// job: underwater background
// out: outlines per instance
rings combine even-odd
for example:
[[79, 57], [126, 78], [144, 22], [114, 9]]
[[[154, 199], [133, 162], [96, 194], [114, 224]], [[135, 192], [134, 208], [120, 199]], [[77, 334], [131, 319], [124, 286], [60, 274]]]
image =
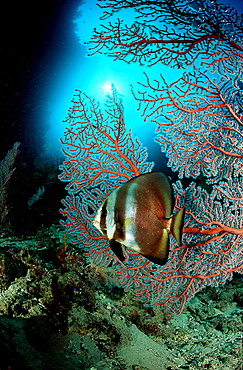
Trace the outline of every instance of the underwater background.
[[[162, 171], [171, 177], [173, 183], [180, 179], [182, 185], [175, 185], [176, 207], [183, 207], [186, 199], [191, 208], [187, 207], [186, 229], [188, 245], [205, 244], [205, 240], [191, 233], [197, 228], [190, 218], [200, 208], [203, 213], [215, 217], [227, 213], [228, 218], [235, 217], [237, 229], [241, 230], [242, 189], [240, 160], [232, 163], [225, 158], [215, 163], [212, 155], [204, 173], [184, 170], [188, 164], [176, 162], [175, 155], [170, 149], [167, 135], [154, 142], [156, 122], [160, 125], [163, 120], [154, 116], [150, 118], [140, 114], [158, 107], [138, 107], [140, 96], [136, 91], [142, 91], [162, 74], [169, 86], [182, 77], [185, 71], [196, 77], [194, 68], [200, 68], [197, 61], [174, 66], [157, 63], [117, 60], [104, 53], [87, 56], [94, 27], [99, 31], [101, 23], [114, 24], [119, 17], [131, 28], [137, 14], [132, 8], [125, 9], [126, 1], [120, 2], [122, 9], [106, 20], [99, 20], [104, 11], [93, 1], [50, 1], [37, 4], [5, 4], [2, 26], [1, 64], [1, 132], [0, 158], [1, 162], [0, 281], [0, 369], [144, 369], [243, 369], [243, 330], [242, 243], [240, 234], [234, 245], [230, 238], [232, 230], [222, 231], [213, 235], [216, 250], [204, 248], [205, 255], [217, 252], [219, 262], [208, 283], [200, 283], [194, 289], [185, 279], [183, 283], [173, 280], [170, 286], [186, 291], [178, 308], [173, 301], [165, 307], [151, 303], [171, 296], [159, 280], [160, 268], [149, 267], [150, 274], [141, 270], [142, 259], [136, 264], [134, 253], [129, 256], [132, 268], [128, 272], [115, 260], [110, 250], [106, 254], [107, 244], [95, 244], [99, 234], [82, 228], [74, 244], [70, 242], [78, 232], [69, 222], [73, 217], [74, 203], [68, 201], [66, 186], [77, 187], [77, 179], [65, 176], [71, 167], [68, 156], [63, 154], [61, 140], [69, 144], [74, 139], [65, 135], [68, 125], [76, 123], [72, 108], [78, 106], [81, 94], [99, 101], [102, 113], [107, 112], [106, 100], [115, 93], [118, 100], [113, 99], [118, 108], [124, 106], [124, 139], [131, 128], [130, 146], [136, 136], [141, 144], [135, 147], [135, 154], [146, 148], [147, 157], [137, 159], [136, 167], [139, 172]], [[224, 135], [230, 138], [223, 148], [226, 153], [235, 144], [234, 158], [241, 153], [241, 127], [233, 124]], [[92, 206], [97, 208], [106, 193], [122, 183], [121, 179], [105, 177], [99, 201], [93, 201]], [[237, 92], [233, 93], [235, 113], [242, 118], [242, 82], [240, 72], [237, 78]], [[85, 223], [93, 217], [89, 202], [79, 194], [80, 213]], [[233, 206], [229, 197], [219, 201], [214, 185], [226, 180], [228, 175], [229, 181], [222, 186], [224, 193], [236, 198], [238, 203]], [[233, 80], [238, 68], [223, 64], [221, 72]], [[188, 3], [196, 12], [200, 2], [170, 1], [178, 6]], [[232, 48], [224, 58], [232, 58], [234, 52], [241, 61], [242, 50]], [[233, 6], [241, 15], [242, 5], [237, 1], [219, 2]], [[242, 35], [242, 19], [239, 15], [240, 28], [229, 32]], [[202, 274], [210, 263], [205, 259], [205, 269], [194, 272], [195, 276]], [[197, 266], [201, 257], [197, 248], [194, 257]], [[210, 93], [206, 100], [211, 104], [214, 98]], [[159, 20], [155, 19], [153, 27], [160, 27]], [[224, 248], [233, 252], [222, 256]], [[113, 3], [113, 1], [100, 1], [100, 5]], [[92, 144], [83, 156], [92, 152]], [[173, 126], [166, 132], [175, 134]], [[157, 1], [157, 7], [163, 6], [164, 2]], [[217, 4], [213, 0], [200, 3]], [[220, 110], [215, 113], [216, 118], [222, 114]], [[229, 132], [235, 131], [237, 136], [230, 136]], [[175, 270], [179, 268], [176, 262], [172, 265]], [[199, 93], [192, 90], [193, 98]], [[233, 91], [225, 85], [222, 89]], [[224, 273], [217, 273], [221, 266]], [[195, 186], [201, 186], [201, 194]], [[90, 165], [89, 175], [94, 171]], [[139, 280], [146, 275], [146, 281]], [[85, 243], [87, 235], [92, 235]], [[151, 5], [149, 0], [143, 4]], [[145, 72], [150, 80], [146, 81]], [[150, 284], [155, 288], [147, 289]]]

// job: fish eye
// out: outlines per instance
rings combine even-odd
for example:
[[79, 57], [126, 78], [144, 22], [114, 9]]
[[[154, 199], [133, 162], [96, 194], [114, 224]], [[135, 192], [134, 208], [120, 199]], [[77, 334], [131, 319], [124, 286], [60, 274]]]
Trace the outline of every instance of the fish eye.
[[116, 225], [117, 230], [118, 229], [122, 229], [122, 226], [120, 222], [117, 222]]

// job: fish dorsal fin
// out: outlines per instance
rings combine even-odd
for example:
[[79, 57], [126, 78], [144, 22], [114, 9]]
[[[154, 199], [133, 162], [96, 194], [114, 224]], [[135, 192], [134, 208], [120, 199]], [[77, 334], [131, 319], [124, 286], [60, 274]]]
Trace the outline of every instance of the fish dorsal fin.
[[181, 208], [172, 218], [171, 229], [171, 231], [176, 240], [179, 245], [181, 245], [182, 241], [182, 231], [184, 223], [185, 208]]
[[157, 264], [162, 265], [166, 264], [168, 258], [169, 248], [169, 240], [168, 231], [165, 229], [163, 229], [163, 233], [159, 244], [150, 255], [143, 255], [149, 260]]

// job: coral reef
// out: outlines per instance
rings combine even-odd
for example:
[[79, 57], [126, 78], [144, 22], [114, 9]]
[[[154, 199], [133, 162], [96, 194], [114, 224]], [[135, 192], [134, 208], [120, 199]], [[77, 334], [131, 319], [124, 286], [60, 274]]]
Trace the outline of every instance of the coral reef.
[[165, 369], [169, 370], [186, 369], [194, 370], [198, 369], [239, 370], [242, 364], [243, 310], [243, 297], [242, 278], [238, 276], [232, 281], [219, 288], [208, 288], [202, 291], [186, 305], [182, 313], [178, 316], [170, 317], [160, 308], [143, 306], [141, 302], [133, 300], [131, 293], [127, 293], [120, 287], [113, 270], [108, 267], [96, 266], [84, 258], [81, 253], [70, 244], [62, 226], [53, 226], [41, 229], [36, 237], [23, 240], [15, 238], [6, 238], [1, 240], [0, 257], [1, 281], [0, 306], [0, 369], [51, 370], [68, 369], [101, 370], [146, 370]]

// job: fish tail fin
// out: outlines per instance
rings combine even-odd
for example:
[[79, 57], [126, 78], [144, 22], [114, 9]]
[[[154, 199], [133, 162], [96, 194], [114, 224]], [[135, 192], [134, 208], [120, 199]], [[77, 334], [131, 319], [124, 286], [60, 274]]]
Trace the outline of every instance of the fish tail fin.
[[184, 223], [185, 208], [181, 208], [172, 218], [171, 231], [172, 233], [179, 245], [181, 245], [182, 241], [182, 231]]

